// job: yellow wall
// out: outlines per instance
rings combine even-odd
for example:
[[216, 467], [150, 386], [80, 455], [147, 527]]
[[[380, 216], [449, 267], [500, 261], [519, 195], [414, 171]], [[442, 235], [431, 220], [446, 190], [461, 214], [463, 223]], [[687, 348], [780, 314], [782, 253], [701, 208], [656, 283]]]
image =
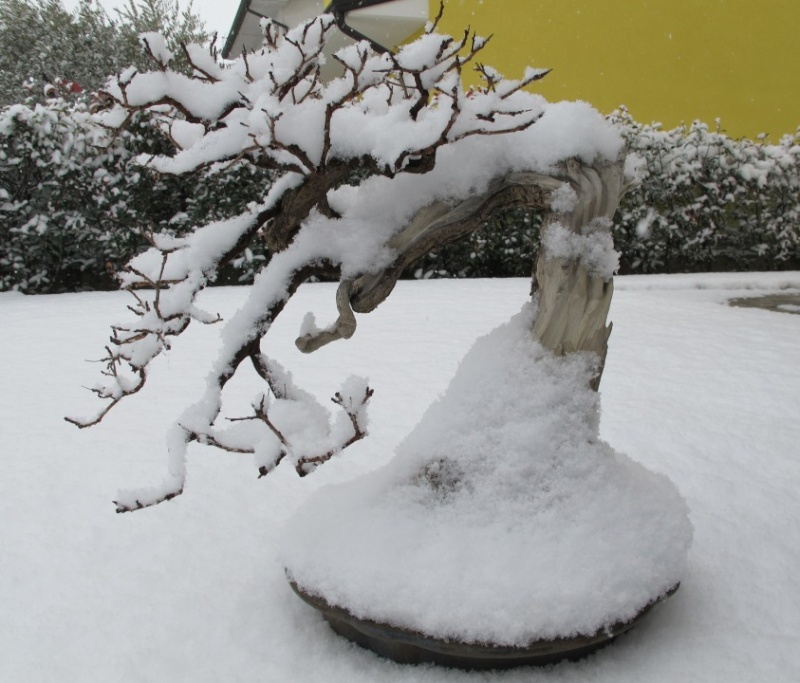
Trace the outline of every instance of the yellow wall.
[[[445, 0], [445, 14], [440, 30], [457, 35], [469, 24], [481, 35], [495, 34], [482, 59], [509, 77], [519, 77], [524, 66], [553, 67], [553, 72], [535, 86], [549, 100], [584, 99], [605, 113], [624, 103], [636, 119], [642, 122], [661, 121], [667, 128], [699, 118], [713, 126], [714, 118], [721, 117], [723, 129], [732, 136], [753, 136], [766, 131], [774, 142], [783, 134], [795, 132], [800, 122], [800, 0], [559, 0]], [[438, 10], [439, 0], [430, 0], [433, 14]]]

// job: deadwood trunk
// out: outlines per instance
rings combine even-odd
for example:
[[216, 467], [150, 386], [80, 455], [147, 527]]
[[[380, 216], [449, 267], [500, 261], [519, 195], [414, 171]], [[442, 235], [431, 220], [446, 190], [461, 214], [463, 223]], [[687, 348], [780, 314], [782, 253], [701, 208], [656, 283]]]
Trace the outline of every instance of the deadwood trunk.
[[[482, 226], [496, 213], [514, 208], [534, 209], [544, 212], [543, 235], [558, 225], [576, 237], [577, 243], [585, 237], [606, 235], [611, 245], [611, 223], [624, 187], [623, 161], [588, 164], [572, 159], [558, 165], [551, 174], [528, 172], [513, 173], [492, 183], [487, 191], [454, 205], [439, 201], [420, 210], [406, 228], [388, 243], [397, 256], [391, 265], [381, 271], [366, 274], [352, 282], [343, 282], [338, 299], [340, 319], [332, 328], [297, 340], [302, 351], [311, 351], [335, 339], [349, 337], [356, 327], [352, 312], [363, 313], [371, 311], [387, 298], [404, 270], [426, 253], [467, 236]], [[599, 384], [611, 326], [606, 324], [613, 288], [611, 273], [594, 267], [580, 249], [566, 255], [548, 249], [544, 239], [533, 274], [532, 293], [539, 305], [532, 331], [541, 344], [558, 354], [593, 351], [600, 359], [597, 375], [593, 383], [595, 390]]]
[[[532, 282], [532, 293], [540, 300], [532, 331], [542, 345], [559, 354], [583, 351], [596, 353], [601, 361], [592, 387], [598, 389], [612, 325], [606, 323], [613, 292], [613, 280], [610, 274], [595, 271], [581, 254], [561, 256], [550, 253], [543, 247], [537, 257]], [[572, 159], [564, 165], [559, 179], [568, 184], [576, 194], [572, 210], [559, 212], [551, 211], [544, 220], [543, 231], [549, 229], [556, 221], [576, 235], [582, 236], [600, 232], [610, 233], [612, 220], [618, 206], [624, 186], [624, 175], [621, 162], [602, 165], [586, 165]]]

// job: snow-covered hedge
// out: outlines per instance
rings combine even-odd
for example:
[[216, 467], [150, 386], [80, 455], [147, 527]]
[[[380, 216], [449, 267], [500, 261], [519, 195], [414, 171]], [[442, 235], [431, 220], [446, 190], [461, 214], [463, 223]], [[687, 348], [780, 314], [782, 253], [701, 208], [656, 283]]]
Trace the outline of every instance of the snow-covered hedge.
[[135, 225], [137, 204], [144, 199], [153, 207], [157, 202], [153, 186], [146, 199], [140, 191], [142, 174], [125, 170], [138, 134], [132, 130], [110, 144], [103, 140], [103, 131], [90, 124], [91, 115], [84, 104], [69, 104], [63, 100], [52, 100], [46, 105], [13, 105], [0, 112], [0, 289], [17, 289], [28, 292], [52, 292], [101, 287], [111, 281], [106, 271], [136, 250], [142, 240], [130, 229]]
[[628, 143], [631, 162], [637, 164], [640, 183], [629, 191], [622, 203], [616, 221], [615, 245], [622, 254], [623, 269], [629, 272], [669, 272], [723, 270], [769, 270], [800, 266], [800, 133], [785, 136], [776, 144], [767, 144], [764, 136], [759, 140], [733, 139], [701, 122], [665, 131], [658, 124], [644, 125], [637, 123], [624, 109], [613, 114], [610, 118], [621, 130]]
[[[188, 177], [160, 176], [134, 162], [138, 153], [168, 153], [174, 148], [166, 136], [154, 125], [153, 116], [142, 114], [135, 117], [124, 131], [112, 138], [97, 122], [85, 103], [54, 99], [44, 104], [16, 104], [0, 111], [0, 291], [12, 289], [30, 293], [48, 293], [117, 287], [112, 273], [149, 245], [144, 234], [155, 231], [180, 232], [198, 223], [238, 214], [268, 179], [266, 173], [244, 163], [223, 170], [206, 170]], [[248, 253], [231, 278], [252, 277], [252, 269], [265, 255]]]
[[[665, 131], [658, 124], [644, 125], [635, 121], [624, 108], [608, 117], [620, 129], [628, 144], [631, 168], [635, 170], [639, 181], [623, 198], [614, 223], [615, 245], [621, 256], [622, 273], [653, 273], [722, 270], [772, 270], [800, 267], [800, 134], [783, 137], [778, 144], [767, 144], [765, 140], [734, 139], [699, 122]], [[526, 276], [530, 273], [531, 256], [538, 247], [541, 216], [512, 210], [463, 242], [429, 255], [408, 274], [416, 278]]]
[[[234, 216], [261, 195], [271, 176], [244, 161], [231, 167], [203, 169], [180, 178], [158, 175], [135, 164], [137, 153], [168, 153], [173, 145], [144, 114], [112, 141], [97, 125], [85, 104], [56, 99], [44, 105], [15, 105], [0, 111], [0, 291], [55, 292], [114, 287], [110, 273], [148, 245], [142, 232], [170, 230], [179, 232], [198, 224]], [[628, 141], [630, 160], [640, 180], [624, 197], [615, 221], [615, 240], [624, 274], [721, 270], [770, 270], [800, 266], [800, 136], [785, 136], [778, 144], [731, 138], [699, 122], [667, 131], [656, 125], [640, 125], [623, 109], [610, 116]], [[541, 216], [513, 209], [464, 241], [429, 254], [406, 274], [415, 278], [528, 276], [538, 244]], [[245, 252], [224, 275], [222, 280], [248, 282], [268, 255], [265, 248], [261, 253]]]

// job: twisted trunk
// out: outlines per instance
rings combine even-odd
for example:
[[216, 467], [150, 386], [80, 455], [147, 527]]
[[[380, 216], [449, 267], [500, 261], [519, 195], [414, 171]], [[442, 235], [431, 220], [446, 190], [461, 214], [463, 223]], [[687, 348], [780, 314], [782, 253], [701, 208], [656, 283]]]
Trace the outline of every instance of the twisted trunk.
[[[607, 343], [613, 326], [606, 323], [613, 292], [613, 280], [609, 273], [599, 272], [591, 267], [584, 255], [579, 254], [565, 257], [550, 253], [545, 246], [538, 255], [532, 283], [532, 294], [539, 296], [539, 306], [532, 332], [544, 346], [559, 354], [583, 351], [596, 353], [601, 360], [592, 387], [598, 389], [607, 352]], [[549, 213], [542, 230], [547, 231], [556, 222], [578, 237], [605, 232], [610, 239], [611, 220], [618, 206], [624, 187], [623, 163], [589, 166], [573, 160], [566, 163], [560, 178], [576, 192], [572, 210]]]
[[546, 238], [549, 230], [566, 230], [579, 247], [566, 254], [548, 248], [545, 238], [537, 258], [531, 293], [539, 298], [539, 308], [532, 332], [543, 345], [558, 354], [585, 351], [596, 353], [601, 360], [593, 386], [598, 387], [611, 327], [606, 322], [613, 291], [611, 271], [596, 266], [587, 252], [580, 249], [581, 240], [591, 239], [595, 245], [606, 239], [611, 250], [610, 226], [624, 188], [623, 162], [587, 164], [571, 159], [559, 165], [551, 175], [529, 172], [514, 173], [492, 183], [486, 192], [453, 206], [440, 201], [421, 209], [407, 227], [388, 243], [397, 255], [391, 265], [378, 272], [365, 274], [353, 282], [342, 283], [338, 298], [340, 318], [337, 324], [313, 337], [298, 339], [300, 350], [311, 351], [335, 339], [351, 336], [354, 329], [353, 311], [363, 313], [371, 311], [387, 298], [404, 270], [422, 256], [435, 249], [463, 238], [478, 229], [496, 213], [513, 208], [537, 209], [546, 213], [542, 234]]

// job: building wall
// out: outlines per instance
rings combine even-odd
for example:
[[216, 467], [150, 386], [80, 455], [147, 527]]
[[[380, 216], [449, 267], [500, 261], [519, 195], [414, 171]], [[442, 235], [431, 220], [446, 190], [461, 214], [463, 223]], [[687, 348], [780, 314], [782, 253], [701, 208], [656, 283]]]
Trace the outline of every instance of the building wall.
[[[536, 0], [445, 0], [445, 13], [441, 29], [457, 35], [469, 24], [481, 35], [495, 34], [482, 59], [509, 77], [519, 77], [524, 66], [551, 67], [555, 70], [535, 87], [550, 100], [585, 99], [605, 113], [624, 103], [639, 122], [661, 121], [667, 128], [699, 118], [713, 126], [717, 116], [728, 135], [753, 137], [765, 131], [774, 142], [783, 134], [797, 131], [800, 118], [800, 0]], [[431, 0], [431, 13], [437, 12], [440, 0]]]

